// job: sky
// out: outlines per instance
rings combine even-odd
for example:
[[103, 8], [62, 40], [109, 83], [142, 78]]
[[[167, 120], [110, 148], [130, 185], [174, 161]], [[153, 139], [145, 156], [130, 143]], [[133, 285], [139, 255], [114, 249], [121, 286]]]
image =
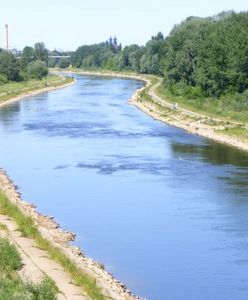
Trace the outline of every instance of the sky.
[[124, 0], [120, 1], [114, 0], [14, 0], [0, 0], [0, 47], [4, 47], [5, 23], [9, 25], [9, 41], [10, 47], [22, 50], [26, 45], [33, 46], [35, 42], [43, 41], [48, 49], [76, 50], [80, 46], [86, 44], [98, 43], [106, 40], [111, 36], [116, 36], [118, 40], [123, 46], [133, 44], [144, 45], [152, 36], [161, 31], [165, 36], [169, 34], [174, 25], [179, 23], [190, 16], [206, 17], [215, 15], [223, 11], [233, 10], [237, 12], [248, 10], [248, 0], [187, 0]]

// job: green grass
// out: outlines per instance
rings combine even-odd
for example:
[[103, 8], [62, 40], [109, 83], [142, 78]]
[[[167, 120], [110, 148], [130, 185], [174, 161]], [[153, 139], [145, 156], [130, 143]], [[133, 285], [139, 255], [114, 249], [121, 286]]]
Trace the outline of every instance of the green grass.
[[0, 238], [0, 299], [5, 300], [14, 299], [19, 300], [23, 299], [24, 300], [28, 299], [39, 300], [45, 299], [48, 300], [56, 300], [57, 289], [53, 282], [49, 278], [45, 277], [40, 283], [36, 284], [29, 282], [24, 282], [19, 276], [16, 271], [21, 270], [22, 263], [20, 255], [18, 251], [14, 245], [10, 243], [7, 238]]
[[54, 260], [58, 262], [66, 271], [70, 273], [75, 282], [85, 290], [89, 297], [95, 300], [102, 300], [107, 299], [102, 293], [100, 288], [96, 284], [96, 280], [84, 272], [62, 252], [59, 248], [55, 247], [47, 240], [42, 237], [34, 223], [32, 219], [26, 216], [21, 212], [19, 208], [10, 202], [4, 194], [0, 190], [0, 213], [8, 216], [14, 219], [23, 235], [31, 238], [35, 240], [38, 247], [47, 251], [48, 255]]
[[21, 267], [22, 266], [21, 259], [20, 255], [15, 246], [11, 244], [10, 243], [7, 238], [0, 238], [0, 271], [3, 272], [7, 272], [19, 270]]
[[239, 137], [243, 142], [248, 142], [248, 130], [244, 127], [240, 125], [241, 126], [229, 127], [228, 127], [223, 130], [217, 130], [217, 132], [223, 133], [227, 135], [235, 137]]
[[6, 225], [5, 224], [1, 224], [0, 222], [0, 230], [5, 231], [7, 231], [8, 230]]
[[44, 278], [40, 283], [36, 284], [31, 283], [22, 281], [19, 276], [14, 276], [6, 275], [0, 274], [0, 299], [3, 300], [12, 300], [10, 299], [17, 300], [56, 300], [57, 289], [52, 281], [48, 278]]
[[34, 80], [34, 79], [26, 81], [20, 82], [10, 82], [6, 84], [0, 85], [0, 103], [10, 99], [16, 96], [30, 92], [36, 90], [48, 87], [55, 87], [71, 82], [73, 79], [69, 77], [64, 77], [56, 75], [50, 75], [40, 80]]
[[218, 99], [194, 97], [188, 97], [184, 96], [179, 93], [176, 95], [172, 94], [169, 90], [162, 86], [159, 86], [156, 91], [157, 95], [169, 102], [174, 103], [176, 102], [182, 107], [192, 111], [204, 114], [207, 116], [215, 118], [221, 118], [245, 123], [248, 122], [248, 113], [247, 109], [241, 110], [235, 107], [235, 103], [237, 107], [238, 100], [235, 100], [236, 95], [225, 95]]

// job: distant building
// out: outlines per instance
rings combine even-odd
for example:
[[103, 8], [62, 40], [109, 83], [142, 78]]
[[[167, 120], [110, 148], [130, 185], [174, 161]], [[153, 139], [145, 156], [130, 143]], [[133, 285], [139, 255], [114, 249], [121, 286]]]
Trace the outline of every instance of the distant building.
[[110, 46], [111, 46], [115, 49], [119, 48], [118, 47], [117, 39], [115, 36], [114, 38], [110, 37], [108, 41], [106, 43]]
[[8, 50], [14, 55], [17, 56], [21, 56], [22, 52], [22, 51], [19, 50], [15, 48], [13, 49]]

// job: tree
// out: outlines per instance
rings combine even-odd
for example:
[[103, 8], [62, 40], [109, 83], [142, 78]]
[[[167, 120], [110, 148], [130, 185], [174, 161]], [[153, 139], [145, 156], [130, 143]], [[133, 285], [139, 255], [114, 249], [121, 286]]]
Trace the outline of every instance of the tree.
[[27, 46], [23, 49], [21, 57], [21, 65], [22, 69], [25, 69], [30, 62], [34, 61], [35, 57], [34, 48], [32, 47]]
[[48, 64], [48, 50], [46, 48], [44, 43], [43, 42], [39, 42], [34, 45], [34, 54], [35, 60], [39, 60], [45, 62], [47, 66]]
[[49, 68], [53, 68], [56, 67], [57, 63], [56, 59], [54, 58], [49, 58], [48, 65]]
[[62, 58], [59, 63], [59, 67], [62, 68], [66, 68], [70, 66], [70, 60], [67, 58]]
[[20, 79], [20, 65], [18, 61], [15, 56], [11, 53], [6, 51], [2, 51], [0, 54], [0, 74], [5, 75], [7, 79], [7, 80], [14, 81], [19, 81]]
[[42, 61], [38, 60], [37, 61], [31, 62], [27, 67], [27, 72], [30, 78], [38, 79], [42, 79], [42, 77], [44, 77], [48, 75], [48, 69], [46, 63]]

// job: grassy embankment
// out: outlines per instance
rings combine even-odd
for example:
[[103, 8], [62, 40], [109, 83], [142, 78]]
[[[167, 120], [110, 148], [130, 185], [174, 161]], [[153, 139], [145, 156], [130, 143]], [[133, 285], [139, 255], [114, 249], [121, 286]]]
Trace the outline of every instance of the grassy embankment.
[[73, 263], [61, 250], [54, 246], [47, 240], [42, 237], [38, 229], [31, 218], [24, 215], [17, 206], [13, 205], [6, 197], [0, 189], [0, 213], [8, 216], [14, 220], [17, 224], [20, 231], [25, 237], [29, 237], [35, 240], [38, 247], [46, 251], [51, 258], [52, 259], [57, 262], [69, 273], [70, 273], [75, 282], [76, 283], [83, 288], [91, 299], [100, 300], [106, 299], [101, 292], [101, 288], [97, 287], [95, 279], [90, 276], [84, 272]]
[[[155, 90], [156, 94], [162, 99], [172, 104], [178, 103], [179, 107], [183, 108], [190, 111], [201, 114], [207, 117], [206, 124], [212, 126], [221, 126], [223, 129], [216, 129], [215, 132], [225, 135], [235, 137], [245, 142], [248, 142], [248, 129], [247, 125], [248, 121], [248, 111], [245, 109], [242, 110], [241, 105], [239, 100], [234, 98], [235, 96], [228, 95], [219, 99], [204, 98], [187, 98], [184, 96], [179, 95], [175, 96], [167, 89], [160, 84]], [[154, 103], [153, 99], [149, 94], [149, 90], [153, 86], [157, 84], [159, 79], [154, 76], [149, 77], [152, 84], [141, 93], [140, 101], [151, 103], [156, 107], [156, 110], [160, 111], [163, 116], [170, 118], [170, 116], [180, 114], [178, 112]], [[189, 116], [188, 119], [194, 121], [198, 121], [197, 117]], [[218, 118], [218, 121], [214, 120]]]
[[[178, 90], [173, 93], [162, 85], [160, 85], [155, 90], [156, 94], [162, 99], [172, 104], [178, 103], [180, 107], [190, 111], [204, 115], [209, 119], [204, 121], [207, 125], [215, 127], [215, 132], [228, 136], [237, 138], [244, 142], [248, 142], [248, 129], [247, 125], [248, 121], [248, 115], [247, 102], [246, 104], [239, 94], [222, 96], [222, 97], [218, 99], [198, 97], [198, 94], [191, 96], [184, 91], [184, 96], [182, 95], [183, 91]], [[140, 96], [140, 101], [149, 103], [166, 118], [177, 117], [178, 112], [167, 107], [164, 107], [154, 102], [152, 98], [149, 94], [149, 89], [158, 83], [159, 77], [152, 75], [137, 74], [133, 72], [119, 71], [119, 72], [101, 69], [87, 70], [88, 69], [71, 68], [63, 69], [55, 68], [54, 71], [66, 71], [78, 73], [83, 72], [89, 72], [101, 74], [132, 76], [140, 76], [145, 77], [151, 81], [151, 85], [143, 90]], [[189, 121], [200, 121], [200, 118], [191, 116], [185, 117], [180, 116], [180, 118]], [[219, 119], [217, 121], [213, 119]], [[217, 128], [221, 126], [221, 129]]]
[[[20, 277], [17, 272], [22, 267], [22, 263], [20, 255], [15, 246], [10, 243], [6, 237], [0, 237], [0, 299], [4, 300], [13, 299], [38, 299], [55, 300], [56, 298], [57, 289], [53, 282], [48, 278], [44, 278], [42, 282], [36, 284], [29, 282], [24, 282]], [[1, 226], [1, 231], [6, 230], [5, 226]]]
[[[169, 90], [161, 86], [156, 91], [159, 96], [173, 103], [177, 102], [181, 106], [186, 109], [191, 110], [195, 112], [203, 114], [211, 118], [216, 118], [221, 119], [223, 128], [222, 130], [216, 130], [217, 133], [220, 133], [241, 139], [243, 141], [248, 142], [248, 129], [246, 125], [248, 122], [248, 113], [247, 109], [243, 110], [239, 106], [239, 100], [235, 99], [235, 95], [230, 95], [224, 96], [218, 99], [206, 98], [187, 98], [183, 96], [178, 95], [178, 96], [173, 95]], [[212, 121], [212, 126], [216, 125], [214, 121]]]
[[20, 95], [45, 88], [54, 87], [58, 87], [65, 84], [72, 82], [73, 79], [69, 77], [65, 77], [56, 75], [50, 75], [40, 80], [36, 80], [34, 79], [26, 81], [18, 82], [11, 82], [1, 85], [0, 86], [0, 104], [4, 102]]

